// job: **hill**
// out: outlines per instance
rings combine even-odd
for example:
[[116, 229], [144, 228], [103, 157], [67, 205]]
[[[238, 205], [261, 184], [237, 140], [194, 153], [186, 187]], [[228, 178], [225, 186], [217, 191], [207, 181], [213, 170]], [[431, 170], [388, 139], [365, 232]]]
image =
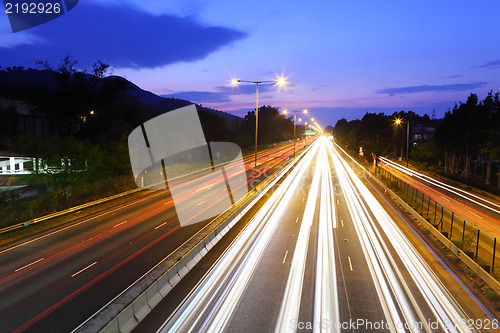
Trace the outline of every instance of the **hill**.
[[[24, 69], [23, 67], [14, 67], [0, 70], [0, 98], [25, 101], [36, 103], [37, 95], [44, 91], [56, 88], [57, 84], [55, 78], [49, 70]], [[122, 77], [113, 75], [104, 78], [103, 80], [119, 80], [126, 84], [128, 95], [134, 97], [140, 104], [144, 105], [148, 113], [148, 117], [152, 118], [160, 114], [195, 103], [186, 100], [173, 98], [165, 98], [157, 95], [149, 91], [144, 90], [135, 84]], [[215, 114], [224, 120], [230, 129], [234, 129], [240, 125], [243, 120], [240, 117], [224, 112], [201, 106], [197, 104], [198, 110], [203, 110]], [[89, 79], [93, 76], [87, 73]], [[42, 91], [37, 87], [43, 87]]]

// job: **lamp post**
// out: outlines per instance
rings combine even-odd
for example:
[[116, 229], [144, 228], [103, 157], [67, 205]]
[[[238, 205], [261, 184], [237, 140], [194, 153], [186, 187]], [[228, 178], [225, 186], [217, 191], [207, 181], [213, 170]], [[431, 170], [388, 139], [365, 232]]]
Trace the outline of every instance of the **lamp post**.
[[[406, 153], [406, 167], [408, 167], [408, 161], [409, 143], [409, 120], [406, 121], [407, 125], [407, 135], [406, 144], [407, 148]], [[402, 123], [403, 121], [399, 118], [398, 117], [395, 121], [395, 124], [398, 125]]]
[[241, 82], [251, 83], [255, 83], [256, 85], [256, 113], [255, 134], [255, 140], [254, 157], [255, 173], [257, 170], [257, 156], [258, 134], [258, 106], [259, 84], [262, 83], [268, 83], [273, 82], [279, 85], [284, 85], [286, 82], [284, 78], [280, 78], [276, 80], [254, 81], [249, 81], [245, 80], [233, 79], [231, 81], [232, 85], [236, 85]]
[[305, 139], [304, 146], [308, 145], [307, 144], [307, 123], [308, 125], [307, 120], [305, 121], [304, 132]]
[[294, 116], [294, 130], [293, 135], [294, 149], [294, 153], [293, 157], [295, 158], [295, 150], [296, 142], [295, 144], [296, 138], [296, 113], [301, 112], [305, 114], [307, 114], [308, 110], [306, 109], [305, 109], [301, 111], [289, 111], [285, 109], [283, 112], [285, 115], [289, 112], [293, 112]]

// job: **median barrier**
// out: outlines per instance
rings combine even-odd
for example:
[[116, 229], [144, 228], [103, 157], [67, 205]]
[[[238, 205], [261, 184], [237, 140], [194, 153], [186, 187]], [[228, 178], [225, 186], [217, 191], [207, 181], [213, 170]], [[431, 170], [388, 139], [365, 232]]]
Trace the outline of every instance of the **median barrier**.
[[138, 322], [142, 321], [150, 311], [151, 309], [147, 301], [147, 296], [145, 291], [138, 296], [132, 303], [133, 310], [134, 314], [134, 316]]
[[149, 287], [146, 291], [146, 296], [148, 304], [152, 310], [163, 298], [162, 294], [160, 293], [159, 284], [157, 280], [156, 283], [155, 283]]
[[[133, 304], [130, 304], [130, 305], [126, 307], [124, 311], [117, 316], [116, 318], [117, 319], [110, 322], [112, 324], [108, 326], [112, 329], [110, 330], [105, 330], [111, 332], [115, 332], [117, 331], [114, 331], [115, 326], [118, 330], [118, 332], [131, 330], [137, 325], [136, 318], [134, 314], [134, 311]], [[117, 325], [114, 324], [115, 320], [116, 321]]]

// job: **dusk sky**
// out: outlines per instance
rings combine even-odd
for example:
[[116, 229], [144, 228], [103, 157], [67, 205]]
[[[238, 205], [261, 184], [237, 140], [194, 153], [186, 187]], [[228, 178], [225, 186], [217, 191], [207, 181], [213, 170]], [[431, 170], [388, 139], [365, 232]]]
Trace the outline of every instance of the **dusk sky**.
[[309, 108], [322, 126], [334, 125], [339, 118], [353, 119], [362, 117], [367, 111], [390, 113], [401, 110], [431, 114], [434, 108], [438, 118], [473, 91], [482, 100], [490, 90], [500, 91], [500, 1], [383, 1], [256, 1], [122, 0], [82, 0], [73, 10], [53, 21], [22, 32], [12, 33], [6, 13], [0, 14], [0, 65], [34, 67], [36, 59], [47, 60], [54, 66], [69, 52], [82, 68], [90, 68], [97, 58], [112, 65], [112, 74], [123, 76], [144, 89], [158, 94], [186, 99], [220, 110], [242, 115], [255, 107], [255, 84], [232, 88], [229, 83], [232, 77], [244, 80], [272, 80], [283, 74], [289, 83], [285, 89], [279, 89], [271, 84], [262, 86], [259, 103], [294, 110]]

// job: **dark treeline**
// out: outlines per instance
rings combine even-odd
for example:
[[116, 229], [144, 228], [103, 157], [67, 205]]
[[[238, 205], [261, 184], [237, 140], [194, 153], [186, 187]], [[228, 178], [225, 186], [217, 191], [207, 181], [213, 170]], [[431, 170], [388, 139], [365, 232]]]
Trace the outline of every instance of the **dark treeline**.
[[[348, 122], [346, 119], [340, 119], [336, 124], [334, 128], [334, 133], [336, 141], [353, 151], [357, 152], [360, 147], [367, 152], [367, 158], [371, 158], [371, 154], [382, 155], [391, 154], [395, 156], [406, 156], [407, 144], [407, 124], [408, 120], [410, 124], [410, 137], [411, 139], [414, 127], [425, 128], [435, 128], [439, 121], [430, 119], [428, 115], [420, 116], [411, 111], [407, 112], [401, 111], [389, 116], [382, 113], [377, 114], [373, 113], [366, 113], [361, 120], [353, 120]], [[415, 149], [410, 148], [410, 155], [415, 154]], [[401, 124], [396, 124], [396, 119], [401, 119]]]
[[[285, 115], [281, 114], [277, 108], [267, 105], [259, 107], [258, 145], [263, 145], [270, 144], [292, 139], [293, 135], [293, 116], [286, 118]], [[255, 109], [246, 114], [243, 121], [240, 132], [242, 134], [239, 136], [238, 143], [243, 147], [249, 147], [254, 145], [255, 135], [255, 126], [256, 122]], [[301, 138], [301, 135], [304, 131], [304, 126], [296, 125], [296, 136]]]
[[[500, 169], [500, 100], [499, 93], [493, 95], [491, 91], [483, 101], [479, 101], [476, 94], [470, 94], [466, 102], [455, 106], [445, 114], [443, 119], [430, 119], [428, 115], [420, 116], [411, 111], [407, 112], [401, 111], [389, 116], [382, 114], [366, 113], [361, 120], [348, 121], [344, 119], [339, 120], [334, 128], [335, 140], [356, 154], [361, 146], [366, 152], [365, 156], [368, 160], [372, 159], [371, 154], [382, 155], [391, 155], [395, 157], [406, 157], [406, 149], [407, 125], [409, 120], [410, 128], [409, 158], [427, 165], [433, 165], [441, 169], [446, 173], [459, 176], [465, 179], [473, 177], [481, 178], [486, 184], [490, 184], [492, 175], [498, 170], [493, 170], [493, 165]], [[416, 133], [421, 133], [422, 129], [426, 129], [428, 134], [427, 138], [420, 138]], [[477, 163], [486, 165], [482, 173], [476, 170]], [[401, 119], [401, 124], [396, 124], [395, 119]]]
[[486, 165], [486, 171], [485, 180], [486, 184], [490, 184], [492, 172], [492, 162], [495, 161], [500, 168], [500, 100], [498, 91], [494, 96], [491, 91], [483, 101], [479, 101], [476, 94], [470, 94], [466, 102], [454, 106], [453, 110], [447, 112], [436, 131], [436, 144], [442, 156], [444, 164], [445, 171], [456, 174], [460, 173], [465, 179], [476, 173], [475, 165], [470, 161], [475, 160], [485, 161]]

